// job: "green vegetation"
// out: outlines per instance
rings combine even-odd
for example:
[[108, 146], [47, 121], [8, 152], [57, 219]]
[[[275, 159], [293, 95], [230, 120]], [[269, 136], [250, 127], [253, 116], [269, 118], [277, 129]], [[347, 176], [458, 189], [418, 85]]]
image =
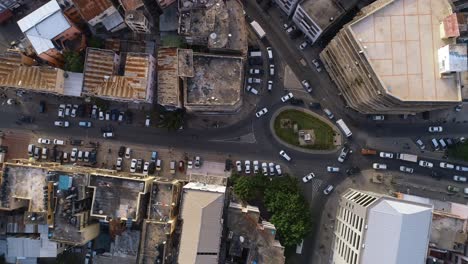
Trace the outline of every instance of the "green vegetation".
[[278, 231], [279, 239], [283, 246], [288, 247], [294, 246], [301, 241], [311, 229], [311, 218], [308, 205], [301, 193], [296, 179], [287, 175], [270, 179], [271, 178], [258, 174], [254, 176], [243, 176], [233, 175], [231, 179], [233, 183], [233, 189], [236, 196], [247, 203], [256, 204], [261, 203], [267, 210], [271, 217], [269, 221], [274, 224]]
[[[303, 147], [311, 149], [329, 149], [333, 148], [333, 143], [334, 131], [329, 125], [315, 117], [304, 112], [295, 110], [285, 110], [278, 115], [275, 120], [274, 125], [274, 129], [277, 136], [284, 141], [292, 145]], [[316, 137], [315, 141], [313, 145], [301, 146], [299, 145], [298, 134], [294, 132], [293, 126], [286, 128], [281, 127], [281, 119], [290, 119], [292, 124], [297, 124], [299, 130], [306, 129], [313, 129]]]
[[93, 36], [88, 38], [88, 47], [97, 48], [103, 48], [104, 46], [104, 41], [102, 39], [95, 36]]
[[162, 46], [166, 47], [170, 47], [185, 48], [186, 46], [186, 45], [183, 38], [179, 36], [175, 35], [165, 35], [167, 36], [162, 36], [161, 39]]
[[185, 110], [178, 109], [174, 111], [166, 111], [162, 112], [159, 116], [161, 118], [160, 122], [158, 126], [162, 128], [166, 128], [171, 131], [174, 131], [179, 129], [183, 126], [185, 114]]
[[459, 160], [468, 161], [468, 142], [464, 142], [466, 143], [461, 143], [453, 145], [448, 148], [448, 155], [450, 159], [455, 159]]
[[66, 51], [68, 52], [64, 52], [64, 56], [65, 62], [64, 68], [66, 71], [77, 72], [82, 73], [84, 68], [84, 60], [83, 55], [78, 52], [72, 51]]

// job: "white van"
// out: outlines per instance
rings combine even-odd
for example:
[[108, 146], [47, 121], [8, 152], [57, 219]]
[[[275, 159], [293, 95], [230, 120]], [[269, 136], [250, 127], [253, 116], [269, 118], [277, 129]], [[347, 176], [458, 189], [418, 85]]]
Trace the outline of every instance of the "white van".
[[262, 56], [262, 52], [260, 51], [252, 51], [249, 53], [249, 57], [260, 57]]
[[33, 144], [29, 144], [28, 147], [28, 153], [29, 157], [32, 157], [34, 155], [34, 151], [35, 147]]
[[434, 150], [439, 150], [439, 145], [437, 140], [435, 139], [433, 139], [431, 140]]
[[438, 140], [440, 141], [439, 142], [442, 148], [442, 149], [446, 149], [447, 147], [447, 146], [444, 140], [442, 138]]

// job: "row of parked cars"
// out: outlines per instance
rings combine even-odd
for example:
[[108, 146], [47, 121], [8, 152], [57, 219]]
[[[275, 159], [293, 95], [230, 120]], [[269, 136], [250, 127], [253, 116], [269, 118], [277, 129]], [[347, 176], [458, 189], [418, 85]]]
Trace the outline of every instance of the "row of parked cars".
[[236, 169], [238, 173], [240, 173], [251, 174], [251, 173], [255, 174], [259, 173], [261, 168], [262, 175], [267, 176], [274, 176], [276, 175], [281, 176], [282, 174], [281, 166], [279, 164], [275, 164], [272, 162], [266, 163], [268, 162], [264, 162], [260, 163], [258, 160], [254, 160], [251, 164], [251, 160], [245, 160], [243, 165], [241, 161], [236, 161]]
[[[45, 146], [37, 146], [33, 144], [28, 144], [28, 153], [29, 157], [32, 157], [37, 160], [44, 160], [44, 161], [49, 159], [55, 162], [65, 163], [78, 161], [83, 162], [96, 163], [96, 156], [97, 154], [95, 150], [89, 151], [80, 150], [77, 148], [72, 149], [71, 153], [66, 152], [57, 150], [57, 145], [64, 145], [64, 141], [55, 139], [54, 142], [54, 146], [50, 148]], [[46, 139], [39, 139], [37, 143], [48, 145], [50, 144], [50, 140]], [[62, 144], [56, 144], [59, 140]]]
[[[247, 82], [248, 84], [246, 90], [251, 93], [257, 95], [259, 94], [258, 88], [257, 90], [254, 85], [261, 84], [262, 80], [258, 77], [262, 75], [264, 71], [260, 68], [263, 64], [263, 56], [261, 50], [253, 50], [249, 52], [249, 61], [252, 66], [248, 71], [249, 77], [248, 75]], [[273, 63], [273, 52], [271, 46], [266, 48], [269, 61], [270, 62], [268, 70], [268, 75], [272, 78], [275, 74], [275, 66]], [[273, 88], [273, 80], [268, 80], [267, 89], [270, 93]]]
[[[459, 143], [463, 143], [467, 140], [466, 139], [465, 137], [461, 137], [457, 138], [432, 138], [430, 141], [431, 146], [434, 151], [444, 150], [448, 148], [448, 147]], [[423, 139], [417, 139], [415, 142], [418, 147], [422, 150], [426, 150], [426, 146], [422, 140]]]

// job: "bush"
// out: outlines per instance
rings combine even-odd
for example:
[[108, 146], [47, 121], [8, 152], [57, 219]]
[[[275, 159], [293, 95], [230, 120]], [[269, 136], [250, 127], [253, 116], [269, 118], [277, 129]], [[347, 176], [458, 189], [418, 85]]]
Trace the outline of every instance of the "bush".
[[468, 142], [464, 142], [466, 143], [458, 144], [449, 147], [448, 152], [449, 158], [454, 159], [462, 160], [464, 161], [468, 161]]
[[65, 71], [77, 72], [82, 73], [84, 68], [84, 60], [83, 55], [79, 53], [74, 51], [66, 51], [68, 52], [64, 52], [65, 65], [64, 67]]

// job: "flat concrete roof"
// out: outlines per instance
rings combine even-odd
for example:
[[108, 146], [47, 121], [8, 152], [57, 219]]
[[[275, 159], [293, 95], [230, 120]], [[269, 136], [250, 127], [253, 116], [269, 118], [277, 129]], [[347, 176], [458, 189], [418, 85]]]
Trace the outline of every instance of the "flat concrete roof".
[[[325, 29], [330, 25], [339, 17], [345, 12], [334, 0], [304, 0], [300, 5], [304, 10], [320, 28]], [[332, 22], [329, 18], [333, 18]]]
[[233, 105], [241, 99], [241, 94], [243, 83], [243, 60], [241, 57], [213, 55], [197, 53], [193, 53], [194, 78], [187, 78], [187, 95], [185, 99], [185, 104], [198, 106], [229, 105]]
[[448, 43], [439, 37], [440, 22], [447, 16], [451, 14], [451, 9], [447, 0], [394, 0], [359, 20], [350, 25], [351, 30], [362, 47], [364, 54], [369, 60], [375, 72], [382, 81], [388, 93], [404, 101], [461, 101], [461, 95], [454, 78], [441, 79], [439, 75], [438, 56], [438, 49]]

